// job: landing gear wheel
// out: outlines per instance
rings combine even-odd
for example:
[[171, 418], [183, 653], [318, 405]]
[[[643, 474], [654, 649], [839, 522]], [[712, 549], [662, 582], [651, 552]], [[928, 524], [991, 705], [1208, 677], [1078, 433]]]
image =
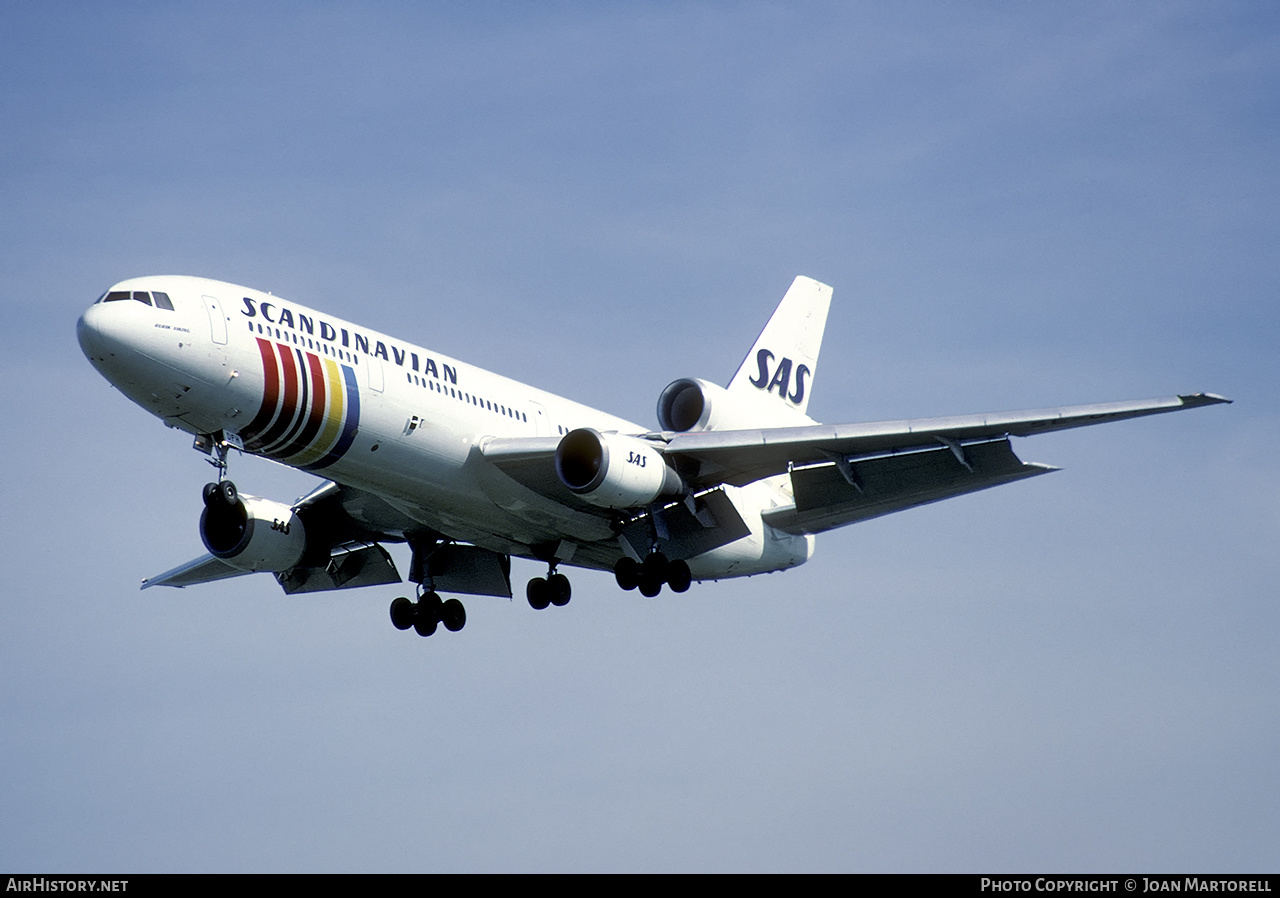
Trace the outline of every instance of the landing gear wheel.
[[441, 619], [441, 611], [443, 603], [437, 593], [431, 592], [423, 596], [416, 605], [416, 612], [413, 625], [415, 632], [424, 637], [434, 634]]
[[217, 488], [219, 496], [222, 502], [229, 507], [234, 507], [238, 501], [238, 491], [234, 483], [229, 480], [225, 480], [217, 484]]
[[639, 585], [640, 564], [628, 556], [623, 556], [614, 566], [615, 579], [619, 587], [627, 591], [633, 590]]
[[528, 603], [536, 610], [543, 610], [547, 608], [551, 601], [550, 587], [546, 579], [540, 578], [534, 578], [528, 581], [526, 592]]
[[669, 564], [667, 571], [667, 583], [675, 593], [684, 593], [690, 588], [692, 577], [688, 564], [682, 559]]
[[413, 626], [415, 621], [415, 604], [405, 597], [398, 597], [390, 604], [390, 615], [393, 625], [399, 630], [406, 630]]
[[466, 620], [465, 606], [455, 597], [443, 602], [440, 611], [441, 619], [448, 631], [455, 632], [460, 631], [465, 626]]
[[219, 483], [211, 482], [203, 486], [202, 497], [204, 504], [207, 508], [213, 507], [220, 499]]
[[570, 601], [571, 595], [571, 584], [567, 577], [558, 573], [550, 576], [547, 580], [550, 602], [557, 607], [562, 607]]
[[641, 576], [657, 580], [660, 583], [665, 581], [668, 572], [669, 564], [668, 560], [662, 552], [653, 552], [641, 563]]
[[642, 572], [640, 576], [639, 585], [639, 590], [644, 597], [652, 598], [658, 596], [661, 591], [662, 585], [662, 580], [653, 577], [646, 573]]

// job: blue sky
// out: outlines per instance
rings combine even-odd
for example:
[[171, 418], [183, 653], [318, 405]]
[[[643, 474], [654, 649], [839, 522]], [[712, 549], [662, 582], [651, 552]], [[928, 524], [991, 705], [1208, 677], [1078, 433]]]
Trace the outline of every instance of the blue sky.
[[[1277, 401], [1280, 16], [1272, 4], [227, 4], [6, 4], [0, 34], [0, 257], [4, 279], [4, 598], [0, 612], [0, 870], [587, 870], [1274, 871], [1280, 858], [1276, 745], [1280, 405]], [[835, 296], [810, 412], [825, 422], [888, 419], [1214, 391], [1236, 404], [1018, 442], [1019, 455], [1063, 472], [827, 534], [804, 569], [644, 600], [601, 575], [579, 573], [570, 607], [537, 614], [521, 601], [470, 599], [465, 632], [424, 640], [392, 630], [385, 615], [394, 587], [290, 599], [260, 576], [183, 591], [137, 590], [137, 581], [198, 554], [199, 489], [211, 473], [188, 443], [110, 389], [81, 356], [72, 331], [79, 312], [117, 279], [159, 272], [204, 275], [264, 289], [648, 424], [661, 387], [683, 375], [725, 382], [796, 273], [834, 284]], [[232, 468], [241, 488], [286, 501], [311, 489], [313, 478], [245, 458]]]

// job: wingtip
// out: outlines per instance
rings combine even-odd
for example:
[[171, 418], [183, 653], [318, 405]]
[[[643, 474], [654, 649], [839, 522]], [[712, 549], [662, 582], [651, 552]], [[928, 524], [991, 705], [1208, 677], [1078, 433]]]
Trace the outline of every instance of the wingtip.
[[1216, 404], [1231, 404], [1233, 400], [1216, 394], [1208, 393], [1197, 393], [1193, 394], [1180, 394], [1178, 398], [1182, 401], [1183, 405], [1187, 407], [1195, 407]]

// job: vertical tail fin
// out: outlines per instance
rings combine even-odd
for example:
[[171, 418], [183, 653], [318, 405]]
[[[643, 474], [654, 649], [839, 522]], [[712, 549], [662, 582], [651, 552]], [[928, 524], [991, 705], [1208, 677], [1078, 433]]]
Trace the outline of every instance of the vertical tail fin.
[[767, 323], [744, 361], [728, 385], [728, 392], [759, 397], [771, 397], [782, 414], [798, 412], [806, 416], [833, 288], [804, 276], [798, 275]]

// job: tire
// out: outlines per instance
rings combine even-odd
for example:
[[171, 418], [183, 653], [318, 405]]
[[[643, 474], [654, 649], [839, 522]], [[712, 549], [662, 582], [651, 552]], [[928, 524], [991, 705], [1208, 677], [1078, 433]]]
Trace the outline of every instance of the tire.
[[225, 480], [217, 485], [218, 492], [221, 500], [227, 507], [233, 507], [237, 505], [238, 501], [238, 491], [234, 483], [229, 480]]
[[636, 589], [639, 583], [640, 567], [636, 561], [628, 556], [624, 556], [615, 564], [614, 569], [615, 578], [618, 586], [624, 590], [629, 591]]
[[527, 583], [526, 594], [530, 606], [536, 610], [545, 610], [550, 603], [550, 591], [547, 581], [542, 578], [533, 578]]
[[569, 580], [566, 576], [557, 573], [548, 578], [550, 602], [557, 607], [562, 607], [570, 602], [571, 594], [571, 585]]
[[654, 598], [660, 594], [662, 586], [661, 580], [642, 573], [640, 579], [638, 588], [642, 595], [648, 598]]
[[466, 624], [466, 614], [464, 605], [455, 597], [443, 602], [440, 615], [443, 623], [447, 630], [454, 632], [460, 631]]
[[414, 603], [405, 597], [398, 597], [390, 603], [390, 615], [393, 625], [399, 630], [406, 630], [414, 626], [416, 611]]
[[212, 508], [220, 499], [219, 484], [215, 482], [210, 482], [203, 487], [202, 494], [203, 502], [206, 508]]
[[692, 577], [688, 564], [682, 560], [669, 563], [667, 573], [667, 582], [673, 592], [684, 593], [690, 588]]
[[664, 554], [660, 552], [653, 552], [641, 563], [641, 579], [648, 578], [656, 580], [660, 583], [665, 582], [669, 566], [669, 562]]
[[416, 605], [416, 612], [413, 626], [418, 635], [425, 637], [435, 633], [441, 618], [442, 601], [436, 593], [430, 592], [423, 596]]

